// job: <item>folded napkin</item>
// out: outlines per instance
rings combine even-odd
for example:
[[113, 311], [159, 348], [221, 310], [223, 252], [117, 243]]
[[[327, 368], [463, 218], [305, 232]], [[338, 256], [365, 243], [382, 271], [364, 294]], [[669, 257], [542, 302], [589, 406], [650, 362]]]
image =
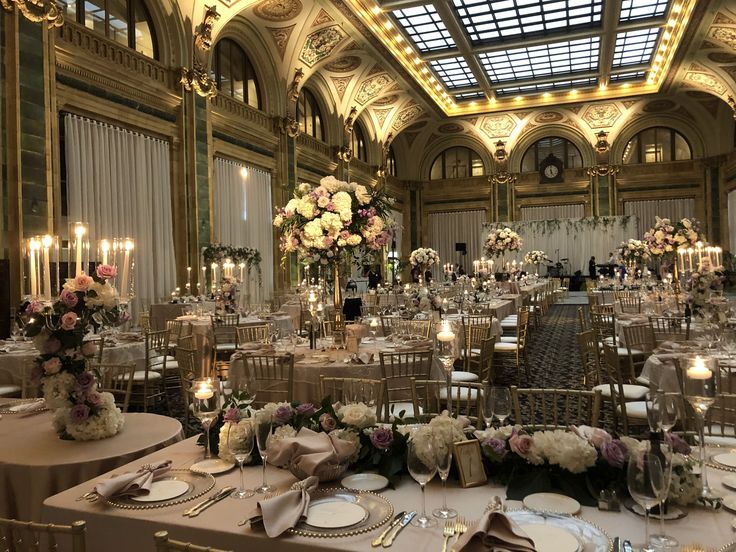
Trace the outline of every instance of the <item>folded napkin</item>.
[[374, 358], [373, 353], [369, 353], [365, 353], [353, 354], [349, 357], [346, 357], [345, 360], [346, 363], [363, 365], [372, 363]]
[[157, 463], [144, 465], [136, 472], [128, 472], [97, 483], [94, 490], [97, 494], [103, 497], [108, 498], [115, 496], [139, 496], [149, 494], [154, 479], [170, 470], [172, 462], [171, 460], [167, 460]]
[[317, 477], [311, 476], [292, 485], [289, 491], [275, 497], [258, 501], [256, 509], [248, 516], [252, 527], [262, 523], [268, 536], [272, 538], [277, 537], [289, 529], [294, 527], [301, 519], [306, 517], [310, 501], [309, 493], [317, 489], [319, 481]]
[[461, 536], [453, 548], [454, 552], [483, 552], [488, 551], [499, 552], [503, 551], [516, 552], [535, 552], [535, 544], [518, 525], [501, 512], [495, 511], [490, 511], [485, 513], [476, 526]]
[[405, 342], [401, 349], [405, 351], [412, 351], [416, 350], [425, 349], [428, 347], [432, 347], [433, 344], [431, 340], [423, 339], [413, 340]]
[[29, 411], [33, 411], [44, 408], [46, 407], [44, 399], [39, 399], [9, 406], [7, 410], [17, 413], [20, 413]]
[[309, 475], [318, 475], [322, 471], [344, 463], [357, 451], [353, 443], [322, 432], [315, 432], [307, 428], [302, 428], [296, 436], [291, 438], [275, 439], [270, 442], [268, 448], [268, 462], [277, 466], [292, 466], [299, 472]]

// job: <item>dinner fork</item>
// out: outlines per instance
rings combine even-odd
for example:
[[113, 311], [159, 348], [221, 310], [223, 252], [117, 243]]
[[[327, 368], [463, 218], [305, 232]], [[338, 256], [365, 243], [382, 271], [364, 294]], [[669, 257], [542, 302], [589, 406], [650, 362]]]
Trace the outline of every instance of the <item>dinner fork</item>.
[[450, 521], [446, 521], [445, 526], [443, 532], [444, 540], [442, 550], [442, 552], [447, 552], [447, 546], [450, 538], [454, 536], [455, 532], [455, 526], [456, 524]]
[[455, 524], [455, 545], [459, 541], [460, 537], [467, 531], [468, 527], [464, 518], [459, 518]]

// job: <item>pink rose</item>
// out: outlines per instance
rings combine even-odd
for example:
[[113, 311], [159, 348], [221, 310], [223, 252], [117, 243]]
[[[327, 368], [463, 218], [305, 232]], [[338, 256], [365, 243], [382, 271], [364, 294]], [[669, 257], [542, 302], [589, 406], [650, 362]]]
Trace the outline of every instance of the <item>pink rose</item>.
[[90, 287], [93, 282], [93, 279], [85, 274], [80, 274], [74, 278], [74, 286], [77, 291], [87, 291]]
[[58, 373], [61, 368], [61, 360], [57, 357], [53, 357], [42, 364], [44, 372], [48, 375], [52, 375]]
[[36, 300], [32, 300], [34, 301], [30, 301], [25, 310], [26, 314], [30, 315], [42, 312], [43, 310], [43, 304]]
[[95, 407], [99, 407], [102, 403], [102, 398], [101, 394], [95, 391], [90, 393], [87, 396], [87, 402], [91, 405]]
[[63, 330], [73, 330], [76, 325], [78, 318], [77, 314], [73, 312], [68, 312], [61, 316], [61, 326]]
[[91, 341], [87, 341], [82, 345], [81, 350], [82, 355], [86, 357], [90, 357], [94, 356], [97, 351], [97, 346], [95, 342]]
[[328, 432], [333, 430], [337, 427], [337, 423], [335, 419], [331, 415], [327, 413], [323, 413], [319, 419], [320, 424], [323, 430]]
[[509, 440], [509, 446], [511, 451], [522, 457], [526, 457], [530, 455], [533, 447], [533, 438], [529, 435], [522, 435], [514, 433]]
[[98, 277], [105, 280], [110, 279], [115, 277], [117, 273], [117, 270], [115, 266], [108, 265], [104, 264], [101, 264], [96, 267], [96, 273]]
[[78, 299], [77, 294], [67, 289], [64, 289], [61, 294], [60, 298], [62, 302], [66, 307], [70, 308], [74, 308], [78, 303]]

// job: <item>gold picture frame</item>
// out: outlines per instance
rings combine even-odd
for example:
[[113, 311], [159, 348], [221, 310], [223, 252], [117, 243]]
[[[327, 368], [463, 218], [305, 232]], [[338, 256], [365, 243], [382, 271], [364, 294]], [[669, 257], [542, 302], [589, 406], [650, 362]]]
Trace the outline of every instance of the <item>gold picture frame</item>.
[[470, 440], [457, 442], [453, 443], [453, 455], [460, 479], [460, 483], [463, 488], [473, 487], [483, 485], [487, 482], [487, 478], [481, 453], [480, 442], [474, 438]]

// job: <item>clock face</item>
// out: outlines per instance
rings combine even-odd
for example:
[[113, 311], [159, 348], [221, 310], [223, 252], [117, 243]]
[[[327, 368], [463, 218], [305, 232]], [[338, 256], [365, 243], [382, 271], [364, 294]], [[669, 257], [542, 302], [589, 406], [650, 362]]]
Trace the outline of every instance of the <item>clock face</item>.
[[554, 178], [558, 175], [559, 171], [558, 167], [555, 165], [549, 165], [545, 167], [544, 171], [544, 175], [548, 178]]

